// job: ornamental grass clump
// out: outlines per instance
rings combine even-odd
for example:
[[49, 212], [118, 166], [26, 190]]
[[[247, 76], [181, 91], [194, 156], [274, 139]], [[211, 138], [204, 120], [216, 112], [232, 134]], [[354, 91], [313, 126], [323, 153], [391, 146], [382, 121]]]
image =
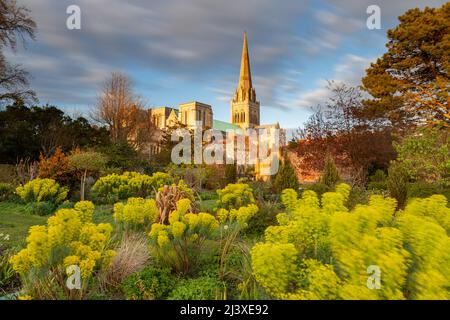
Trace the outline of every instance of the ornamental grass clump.
[[188, 199], [182, 199], [177, 202], [177, 209], [171, 212], [168, 219], [168, 225], [157, 223], [153, 224], [149, 233], [150, 241], [152, 245], [151, 249], [156, 258], [176, 272], [180, 272], [184, 274], [189, 274], [194, 268], [204, 244], [206, 240], [214, 238], [219, 228], [219, 224], [215, 217], [207, 213], [192, 213], [188, 211], [192, 202]]
[[112, 260], [111, 264], [101, 276], [102, 286], [106, 289], [110, 289], [115, 290], [118, 285], [119, 287], [125, 279], [131, 275], [144, 269], [148, 263], [149, 259], [149, 254], [147, 236], [143, 233], [132, 233], [124, 236], [121, 241], [116, 250], [116, 254]]
[[[65, 281], [67, 277], [66, 270], [69, 266], [79, 267], [82, 288], [75, 293], [77, 298], [82, 298], [87, 289], [90, 280], [97, 271], [108, 267], [116, 251], [108, 249], [112, 229], [112, 225], [103, 223], [96, 224], [91, 221], [95, 206], [89, 201], [77, 202], [73, 209], [61, 209], [48, 219], [46, 226], [34, 226], [30, 228], [26, 247], [9, 259], [14, 269], [21, 277], [25, 292], [36, 298], [54, 298], [51, 292], [46, 292], [39, 290], [38, 285], [42, 290], [42, 283], [47, 282], [46, 289], [57, 287], [54, 289], [63, 292], [66, 298], [73, 298], [73, 293], [66, 286]], [[52, 282], [51, 286], [48, 281]]]
[[194, 193], [184, 182], [183, 180], [179, 180], [178, 184], [173, 184], [169, 186], [165, 185], [159, 188], [157, 193], [155, 197], [157, 206], [159, 211], [159, 223], [167, 224], [168, 217], [171, 212], [177, 209], [177, 202], [182, 199], [189, 199], [191, 202], [189, 210], [191, 212], [195, 211], [194, 200], [195, 200]]

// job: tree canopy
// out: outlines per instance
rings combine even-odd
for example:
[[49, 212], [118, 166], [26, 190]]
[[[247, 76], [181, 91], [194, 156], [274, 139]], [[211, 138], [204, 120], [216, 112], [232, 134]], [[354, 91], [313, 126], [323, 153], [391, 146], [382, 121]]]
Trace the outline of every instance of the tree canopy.
[[0, 0], [0, 104], [17, 103], [31, 101], [37, 101], [35, 93], [28, 88], [29, 83], [28, 78], [28, 73], [18, 65], [12, 65], [7, 61], [3, 52], [4, 48], [9, 48], [16, 52], [18, 40], [25, 44], [26, 38], [35, 39], [36, 24], [29, 14], [29, 10], [23, 6], [19, 6], [15, 0]]
[[0, 163], [16, 163], [18, 160], [28, 158], [36, 161], [41, 153], [45, 156], [50, 156], [56, 151], [57, 147], [61, 147], [62, 151], [67, 152], [76, 147], [83, 147], [105, 145], [109, 143], [108, 132], [106, 128], [92, 126], [87, 119], [80, 117], [73, 119], [55, 106], [31, 107], [16, 104], [7, 107], [0, 112], [0, 135], [2, 138], [0, 141]]
[[387, 120], [397, 129], [401, 129], [408, 125], [415, 124], [425, 121], [450, 125], [450, 99], [449, 95], [450, 83], [450, 2], [439, 8], [411, 9], [398, 18], [400, 22], [398, 26], [388, 31], [387, 52], [371, 65], [362, 81], [364, 90], [373, 97], [364, 101], [364, 108], [360, 114], [361, 117], [370, 118], [381, 118]]

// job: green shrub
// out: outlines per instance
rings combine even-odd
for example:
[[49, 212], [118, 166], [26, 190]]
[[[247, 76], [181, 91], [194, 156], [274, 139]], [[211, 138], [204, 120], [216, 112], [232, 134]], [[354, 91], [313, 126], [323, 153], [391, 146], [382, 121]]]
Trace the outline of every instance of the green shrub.
[[51, 179], [42, 179], [38, 178], [29, 182], [22, 186], [17, 187], [16, 191], [19, 196], [23, 200], [27, 203], [38, 202], [50, 202], [56, 205], [60, 204], [66, 199], [68, 192], [68, 188], [60, 186], [55, 180]]
[[402, 163], [409, 176], [415, 180], [428, 182], [436, 184], [442, 187], [450, 187], [450, 130], [442, 126], [425, 127], [421, 126], [413, 132], [405, 137], [398, 143], [393, 143], [398, 156], [396, 161]]
[[0, 182], [9, 183], [14, 183], [12, 182], [16, 180], [15, 172], [15, 168], [13, 165], [7, 164], [0, 164]]
[[66, 198], [68, 194], [68, 188], [62, 187], [52, 179], [44, 179], [38, 178], [16, 188], [16, 192], [23, 201], [27, 203], [25, 211], [31, 214], [39, 215], [43, 216], [52, 214], [56, 209]]
[[368, 190], [379, 191], [383, 191], [387, 190], [387, 182], [369, 182], [367, 188]]
[[112, 204], [132, 197], [139, 197], [144, 198], [150, 196], [155, 191], [162, 186], [172, 184], [173, 180], [168, 173], [157, 172], [150, 176], [136, 172], [126, 172], [121, 175], [113, 174], [99, 178], [92, 188], [93, 197], [99, 202]]
[[368, 190], [378, 190], [380, 191], [387, 190], [387, 177], [383, 170], [378, 169], [372, 176], [369, 177]]
[[358, 204], [368, 204], [369, 200], [369, 193], [363, 188], [354, 186], [351, 190], [350, 193], [349, 198], [346, 205], [348, 209], [352, 209]]
[[249, 182], [249, 184], [253, 191], [254, 196], [256, 200], [269, 200], [269, 199], [273, 200], [277, 200], [279, 196], [273, 192], [272, 181], [270, 180], [268, 181], [253, 181]]
[[218, 195], [215, 192], [201, 191], [198, 194], [198, 196], [201, 201], [210, 200], [216, 200], [218, 199]]
[[126, 298], [132, 300], [159, 300], [167, 298], [167, 297], [177, 283], [177, 279], [171, 272], [169, 268], [160, 268], [152, 266], [146, 268], [141, 271], [130, 276], [122, 283], [122, 290]]
[[57, 207], [57, 210], [62, 209], [72, 209], [74, 206], [75, 204], [76, 203], [68, 200], [66, 200]]
[[42, 202], [34, 202], [28, 203], [25, 207], [25, 211], [30, 214], [35, 215], [43, 216], [50, 215], [55, 211], [57, 207], [54, 203], [48, 201], [44, 201]]
[[230, 164], [232, 165], [226, 165], [225, 168], [225, 184], [236, 183], [237, 177], [237, 168], [235, 164]]
[[192, 273], [196, 268], [199, 262], [198, 258], [203, 249], [206, 240], [215, 238], [219, 228], [219, 223], [213, 215], [206, 213], [200, 213], [196, 214], [189, 212], [191, 203], [189, 199], [181, 199], [176, 204], [176, 210], [172, 211], [168, 218], [168, 225], [157, 223], [153, 224], [149, 233], [150, 242], [153, 256], [159, 260], [164, 265], [170, 267], [175, 272], [180, 272], [186, 275]]
[[396, 199], [398, 208], [402, 208], [405, 206], [407, 198], [409, 176], [406, 170], [402, 164], [394, 161], [391, 164], [389, 168], [388, 175], [387, 186], [390, 196]]
[[[445, 198], [441, 195], [435, 195], [426, 199], [412, 199], [404, 210], [395, 212], [396, 200], [378, 195], [372, 195], [367, 205], [358, 205], [351, 211], [344, 207], [350, 187], [339, 184], [337, 191], [324, 194], [321, 200], [311, 192], [304, 192], [300, 200], [293, 190], [284, 190], [282, 197], [286, 212], [277, 216], [279, 225], [271, 226], [265, 231], [265, 242], [259, 242], [251, 249], [251, 261], [255, 278], [269, 295], [278, 299], [292, 299], [333, 300], [337, 299], [364, 300], [374, 299], [387, 300], [419, 299], [446, 300], [450, 298], [449, 282], [450, 272], [448, 261], [450, 256], [450, 240], [448, 236], [450, 229], [450, 209]], [[372, 265], [376, 265], [382, 270], [381, 287], [374, 290], [368, 289], [368, 268]]]
[[289, 160], [286, 160], [280, 167], [278, 172], [275, 177], [274, 182], [274, 187], [277, 193], [279, 193], [279, 194], [285, 189], [292, 188], [290, 189], [298, 190], [299, 188], [299, 183], [294, 169], [291, 164]]
[[217, 190], [217, 192], [219, 199], [217, 203], [220, 208], [230, 209], [233, 208], [239, 208], [239, 207], [254, 203], [255, 201], [252, 188], [248, 184], [240, 183], [235, 184], [229, 184], [224, 188], [220, 190]]
[[129, 198], [125, 203], [119, 202], [114, 205], [114, 212], [113, 216], [116, 222], [117, 222], [127, 230], [132, 229], [139, 230], [143, 229], [147, 230], [151, 225], [159, 219], [159, 212], [154, 199], [133, 198]]
[[[2, 252], [0, 247], [0, 296], [1, 296], [9, 292], [18, 286], [20, 282], [18, 275], [13, 269], [12, 265], [8, 261], [10, 255], [6, 252]], [[0, 241], [2, 241], [4, 235], [0, 233]]]
[[332, 190], [332, 188], [331, 188], [325, 184], [320, 182], [317, 183], [305, 186], [305, 190], [307, 190], [314, 191], [319, 197], [323, 194]]
[[325, 163], [324, 170], [320, 182], [324, 184], [330, 188], [334, 188], [334, 187], [340, 180], [340, 176], [337, 168], [332, 158], [331, 157], [327, 157]]
[[245, 232], [252, 235], [263, 235], [266, 228], [276, 223], [276, 218], [277, 214], [281, 212], [281, 205], [277, 201], [267, 200], [258, 200], [256, 204], [258, 205], [259, 210], [258, 214], [254, 216], [249, 220], [247, 228]]
[[416, 183], [412, 183], [408, 184], [407, 191], [407, 197], [408, 199], [413, 198], [426, 198], [438, 193], [437, 187], [435, 185], [425, 182], [414, 182]]
[[12, 185], [8, 183], [0, 183], [0, 201], [6, 201], [11, 199], [14, 195], [14, 189]]
[[445, 196], [448, 200], [450, 203], [450, 188], [445, 188], [441, 190], [440, 193], [441, 194]]
[[187, 279], [180, 282], [175, 288], [170, 295], [168, 299], [173, 300], [217, 300], [221, 298], [224, 291], [224, 286], [222, 282], [215, 278], [205, 276], [197, 278], [191, 279]]

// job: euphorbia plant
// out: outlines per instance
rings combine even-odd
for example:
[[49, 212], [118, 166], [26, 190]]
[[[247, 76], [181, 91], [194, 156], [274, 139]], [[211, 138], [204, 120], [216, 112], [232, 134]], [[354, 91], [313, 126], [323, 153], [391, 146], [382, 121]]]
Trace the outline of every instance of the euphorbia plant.
[[168, 219], [169, 224], [156, 223], [152, 225], [149, 235], [153, 250], [156, 257], [169, 266], [176, 272], [180, 272], [187, 274], [191, 271], [194, 263], [197, 259], [203, 247], [205, 240], [213, 238], [220, 225], [215, 217], [207, 213], [190, 213], [189, 210], [191, 203], [189, 199], [182, 199], [177, 202], [177, 209], [171, 212]]

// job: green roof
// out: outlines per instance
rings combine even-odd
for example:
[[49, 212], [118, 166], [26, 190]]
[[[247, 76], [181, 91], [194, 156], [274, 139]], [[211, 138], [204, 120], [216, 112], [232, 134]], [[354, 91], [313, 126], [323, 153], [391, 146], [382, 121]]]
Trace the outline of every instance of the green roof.
[[241, 128], [237, 125], [230, 123], [217, 120], [213, 120], [213, 129], [216, 130], [220, 131], [233, 130], [234, 130]]

